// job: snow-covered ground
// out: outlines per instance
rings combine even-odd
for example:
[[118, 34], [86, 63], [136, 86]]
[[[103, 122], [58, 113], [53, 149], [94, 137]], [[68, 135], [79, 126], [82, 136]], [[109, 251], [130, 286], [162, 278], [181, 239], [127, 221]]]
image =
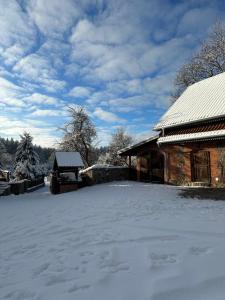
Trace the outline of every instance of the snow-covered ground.
[[179, 189], [175, 187], [129, 182], [116, 182], [81, 189], [75, 192], [54, 196], [49, 193], [48, 188], [43, 188], [31, 194], [5, 197], [0, 197], [0, 299], [24, 300], [28, 299], [61, 300], [73, 299], [80, 300], [205, 300], [225, 300], [225, 202], [218, 201], [183, 199], [178, 196]]

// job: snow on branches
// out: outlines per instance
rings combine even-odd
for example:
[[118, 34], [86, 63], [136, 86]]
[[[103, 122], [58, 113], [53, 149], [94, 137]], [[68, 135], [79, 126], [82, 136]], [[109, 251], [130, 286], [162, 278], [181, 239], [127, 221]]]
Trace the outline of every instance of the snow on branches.
[[208, 37], [208, 38], [201, 46], [198, 52], [192, 56], [189, 62], [182, 66], [176, 75], [174, 91], [172, 96], [172, 100], [175, 101], [183, 92], [187, 87], [201, 80], [211, 77], [220, 73], [225, 72], [225, 25], [221, 22], [216, 23]]
[[70, 119], [66, 125], [62, 129], [64, 132], [64, 136], [60, 144], [60, 149], [67, 151], [75, 151], [79, 152], [86, 166], [90, 166], [92, 162], [93, 143], [97, 136], [95, 126], [91, 121], [86, 111], [81, 107], [74, 107], [72, 106], [67, 108], [69, 113]]
[[39, 157], [37, 153], [35, 151], [33, 147], [32, 140], [33, 139], [29, 133], [25, 132], [21, 136], [21, 140], [17, 148], [16, 157], [15, 162], [16, 160], [14, 174], [16, 178], [16, 179], [20, 180], [21, 179], [33, 179], [38, 176], [40, 175], [39, 172]]

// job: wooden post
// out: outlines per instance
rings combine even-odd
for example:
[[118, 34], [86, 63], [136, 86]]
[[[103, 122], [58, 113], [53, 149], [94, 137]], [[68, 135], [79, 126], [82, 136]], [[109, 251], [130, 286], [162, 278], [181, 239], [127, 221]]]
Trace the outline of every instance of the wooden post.
[[141, 181], [141, 156], [138, 156], [137, 159], [137, 181]]
[[128, 158], [129, 174], [128, 173], [129, 179], [130, 181], [131, 179], [131, 155], [129, 155]]

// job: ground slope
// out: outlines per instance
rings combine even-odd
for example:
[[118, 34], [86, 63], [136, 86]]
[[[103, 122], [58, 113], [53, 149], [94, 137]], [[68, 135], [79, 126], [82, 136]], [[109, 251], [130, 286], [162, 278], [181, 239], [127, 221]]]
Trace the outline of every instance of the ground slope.
[[225, 300], [225, 295], [225, 202], [219, 201], [184, 199], [178, 196], [179, 189], [175, 187], [129, 182], [117, 182], [84, 188], [75, 192], [54, 196], [49, 193], [47, 187], [28, 195], [0, 197], [0, 299], [24, 300], [28, 299], [41, 300], [65, 300], [69, 299], [84, 300], [191, 300]]

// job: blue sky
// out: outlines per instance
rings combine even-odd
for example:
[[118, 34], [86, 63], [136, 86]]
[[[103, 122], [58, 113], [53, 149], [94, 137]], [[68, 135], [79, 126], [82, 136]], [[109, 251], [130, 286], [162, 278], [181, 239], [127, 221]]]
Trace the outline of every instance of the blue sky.
[[117, 127], [123, 126], [138, 140], [150, 136], [154, 124], [169, 106], [169, 97], [176, 71], [197, 49], [201, 41], [207, 36], [210, 26], [218, 20], [223, 20], [225, 16], [225, 1], [201, 0], [176, 1], [168, 0], [19, 0], [0, 0], [0, 136], [17, 138], [25, 129], [33, 135], [35, 143], [45, 146], [52, 146], [60, 137], [59, 128], [67, 121], [67, 105], [84, 105], [97, 128], [99, 143], [103, 145], [109, 141], [110, 135]]

